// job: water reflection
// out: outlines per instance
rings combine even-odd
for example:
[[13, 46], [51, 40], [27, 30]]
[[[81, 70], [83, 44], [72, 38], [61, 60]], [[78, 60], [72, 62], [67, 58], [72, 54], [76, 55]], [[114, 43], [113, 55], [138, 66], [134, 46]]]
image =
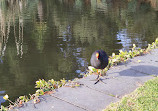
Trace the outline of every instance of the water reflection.
[[119, 49], [129, 50], [134, 42], [138, 47], [145, 47], [149, 43], [155, 40], [158, 34], [158, 18], [157, 9], [158, 5], [157, 1], [153, 0], [114, 0], [46, 0], [48, 1], [42, 0], [11, 0], [9, 1], [0, 1], [0, 80], [0, 91], [5, 91], [11, 98], [13, 100], [21, 95], [32, 93], [35, 91], [34, 86], [36, 80], [44, 78], [45, 80], [52, 79], [58, 80], [62, 78], [71, 79], [78, 77], [79, 73], [84, 72], [88, 66], [90, 57], [92, 52], [97, 49], [104, 49], [110, 56], [112, 52], [118, 53]]
[[138, 33], [129, 33], [127, 29], [122, 29], [122, 30], [118, 32], [117, 37], [118, 41], [119, 40], [121, 41], [118, 43], [122, 44], [123, 48], [121, 49], [125, 51], [125, 50], [129, 51], [132, 46], [133, 48], [133, 43], [138, 45], [136, 46], [139, 47], [144, 47], [148, 45], [147, 42], [148, 41], [141, 41], [143, 40], [145, 36], [141, 33], [140, 34]]
[[2, 94], [6, 93], [4, 92], [6, 91], [0, 91], [0, 107], [2, 102], [3, 104], [5, 101], [3, 98]]

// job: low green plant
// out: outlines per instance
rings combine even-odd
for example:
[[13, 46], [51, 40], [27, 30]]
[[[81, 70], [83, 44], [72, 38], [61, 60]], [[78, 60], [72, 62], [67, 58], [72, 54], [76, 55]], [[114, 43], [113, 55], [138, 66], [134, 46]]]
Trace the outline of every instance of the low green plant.
[[9, 110], [7, 109], [11, 109], [15, 107], [19, 107], [23, 106], [25, 102], [27, 102], [31, 100], [33, 100], [33, 104], [34, 102], [35, 104], [39, 102], [40, 102], [39, 96], [46, 94], [50, 94], [56, 91], [54, 90], [57, 89], [63, 86], [75, 88], [75, 87], [79, 87], [80, 85], [77, 81], [76, 83], [74, 79], [74, 81], [62, 79], [60, 81], [56, 81], [52, 79], [47, 81], [46, 81], [43, 79], [38, 79], [40, 80], [36, 81], [35, 88], [37, 88], [37, 89], [35, 93], [36, 94], [29, 94], [29, 96], [21, 96], [14, 102], [13, 103], [10, 99], [9, 101], [9, 96], [6, 94], [3, 98], [11, 103], [8, 107], [1, 106], [1, 109], [4, 111]]
[[[43, 79], [39, 79], [36, 83], [35, 88], [39, 88], [36, 91], [36, 93], [28, 96], [21, 96], [14, 102], [8, 99], [9, 97], [10, 96], [6, 95], [5, 94], [4, 99], [9, 101], [11, 104], [7, 107], [5, 107], [1, 105], [1, 110], [3, 111], [7, 111], [7, 110], [12, 108], [16, 106], [20, 107], [23, 106], [24, 103], [30, 101], [28, 100], [33, 100], [34, 103], [36, 103], [40, 102], [39, 96], [41, 95], [53, 93], [54, 90], [63, 86], [72, 87], [72, 88], [80, 86], [80, 84], [74, 81], [62, 79], [60, 81], [56, 81], [52, 79], [47, 81], [46, 81]], [[122, 62], [126, 62], [127, 60], [136, 56], [142, 55], [147, 53], [153, 49], [156, 48], [158, 48], [158, 37], [152, 44], [148, 44], [148, 47], [145, 49], [136, 48], [136, 46], [137, 45], [133, 44], [133, 47], [129, 52], [120, 50], [118, 55], [115, 55], [115, 53], [112, 53], [112, 56], [109, 56], [109, 63], [107, 67], [103, 70], [103, 72], [107, 72], [109, 69], [109, 68]], [[93, 74], [93, 72], [97, 72], [97, 70], [95, 68], [91, 67], [90, 66], [87, 74], [84, 74], [84, 76], [87, 76]]]
[[1, 106], [0, 110], [3, 111], [8, 111], [8, 108], [7, 108], [2, 105]]
[[[158, 37], [152, 44], [148, 44], [148, 47], [145, 49], [143, 49], [137, 48], [135, 44], [133, 44], [133, 47], [128, 52], [126, 51], [119, 50], [119, 54], [117, 55], [114, 53], [112, 53], [112, 56], [109, 56], [109, 61], [108, 65], [103, 71], [105, 74], [109, 69], [111, 67], [117, 65], [120, 63], [121, 63], [125, 62], [134, 57], [142, 55], [149, 53], [152, 49], [158, 48]], [[86, 76], [93, 74], [93, 72], [97, 72], [97, 71], [94, 67], [90, 66], [87, 74], [83, 75]]]
[[56, 81], [52, 79], [47, 81], [46, 82], [43, 78], [41, 81], [41, 79], [38, 81], [36, 81], [36, 85], [35, 88], [39, 88], [36, 92], [36, 94], [41, 95], [43, 95], [45, 92], [52, 91], [55, 89], [59, 88], [66, 85], [66, 86], [73, 87], [79, 86], [79, 83], [78, 83], [74, 81], [62, 79], [60, 81]]

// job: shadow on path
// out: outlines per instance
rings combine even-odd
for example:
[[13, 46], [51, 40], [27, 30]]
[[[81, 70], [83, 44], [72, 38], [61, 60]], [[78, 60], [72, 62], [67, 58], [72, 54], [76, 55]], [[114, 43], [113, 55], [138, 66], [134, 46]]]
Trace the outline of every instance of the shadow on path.
[[158, 76], [158, 67], [154, 66], [146, 65], [140, 65], [136, 66], [130, 66], [132, 67], [126, 70], [122, 70], [124, 71], [119, 72], [120, 76], [135, 76], [133, 77], [144, 76], [153, 75]]

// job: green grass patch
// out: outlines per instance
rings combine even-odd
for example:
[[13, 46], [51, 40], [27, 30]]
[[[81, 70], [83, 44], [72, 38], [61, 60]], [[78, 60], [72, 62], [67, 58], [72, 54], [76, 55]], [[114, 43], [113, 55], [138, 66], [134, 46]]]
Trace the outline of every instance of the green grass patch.
[[158, 77], [157, 77], [153, 79], [148, 81], [142, 86], [136, 89], [135, 91], [128, 95], [124, 96], [120, 102], [110, 104], [107, 108], [102, 111], [158, 111]]
[[[150, 83], [152, 87], [152, 82], [149, 81], [149, 83], [147, 82], [143, 89], [143, 87], [137, 90], [139, 91], [134, 94], [129, 96], [122, 99], [122, 102], [114, 104], [111, 104], [105, 111], [115, 110], [119, 111], [132, 110], [154, 110], [158, 109], [158, 89], [158, 82], [155, 83], [157, 86], [157, 88], [154, 89], [154, 88], [149, 89]], [[40, 101], [38, 97], [42, 95], [47, 94], [53, 93], [54, 90], [61, 87], [66, 85], [68, 87], [77, 87], [81, 85], [75, 81], [74, 79], [73, 81], [69, 80], [62, 79], [59, 81], [54, 81], [53, 79], [46, 81], [43, 78], [41, 81], [41, 79], [38, 81], [36, 81], [36, 86], [34, 87], [39, 89], [35, 91], [35, 94], [29, 96], [31, 97], [25, 96], [21, 96], [14, 102], [12, 102], [7, 94], [3, 97], [4, 99], [9, 101], [10, 103], [10, 105], [6, 107], [5, 107], [1, 105], [0, 110], [5, 111], [6, 111], [9, 109], [13, 109], [13, 108], [18, 106], [19, 107], [23, 106], [25, 102], [29, 102], [27, 101], [32, 100], [35, 102], [33, 103], [37, 103]], [[129, 52], [120, 50], [119, 53], [120, 51], [119, 55], [115, 55], [115, 53], [112, 54], [112, 56], [109, 56], [109, 63], [107, 67], [103, 70], [104, 73], [108, 71], [111, 66], [117, 65], [120, 63], [125, 62], [130, 59], [134, 57], [143, 55], [148, 53], [153, 49], [158, 48], [158, 37], [152, 44], [148, 44], [148, 47], [145, 49], [136, 48], [136, 46], [137, 45], [133, 44], [133, 47]], [[84, 74], [84, 76], [87, 76], [93, 74], [93, 72], [96, 72], [96, 69], [95, 69], [91, 67], [90, 66], [87, 74]], [[150, 93], [148, 91], [154, 92], [152, 93], [154, 94]], [[153, 107], [149, 108], [149, 106], [150, 105]], [[137, 95], [141, 96], [139, 97], [135, 96]], [[147, 87], [147, 91], [145, 88], [145, 87]], [[147, 97], [147, 95], [148, 93], [149, 95]], [[157, 91], [157, 92], [155, 92], [153, 91]], [[142, 89], [142, 94], [141, 92]], [[158, 79], [156, 80], [158, 81]], [[144, 95], [146, 96], [143, 96]], [[154, 109], [155, 108], [157, 109]]]

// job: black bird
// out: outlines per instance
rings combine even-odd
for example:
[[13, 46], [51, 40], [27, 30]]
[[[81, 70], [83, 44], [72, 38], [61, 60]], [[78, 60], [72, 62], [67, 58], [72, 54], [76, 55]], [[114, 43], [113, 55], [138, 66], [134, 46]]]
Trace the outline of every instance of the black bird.
[[98, 80], [95, 84], [98, 82], [99, 82], [101, 74], [101, 71], [99, 75], [98, 73], [98, 69], [99, 69], [103, 70], [106, 66], [107, 68], [108, 62], [108, 57], [105, 51], [101, 50], [96, 50], [98, 51], [93, 52], [93, 54], [92, 54], [90, 62], [93, 67], [97, 69], [97, 73], [98, 75], [97, 80]]

